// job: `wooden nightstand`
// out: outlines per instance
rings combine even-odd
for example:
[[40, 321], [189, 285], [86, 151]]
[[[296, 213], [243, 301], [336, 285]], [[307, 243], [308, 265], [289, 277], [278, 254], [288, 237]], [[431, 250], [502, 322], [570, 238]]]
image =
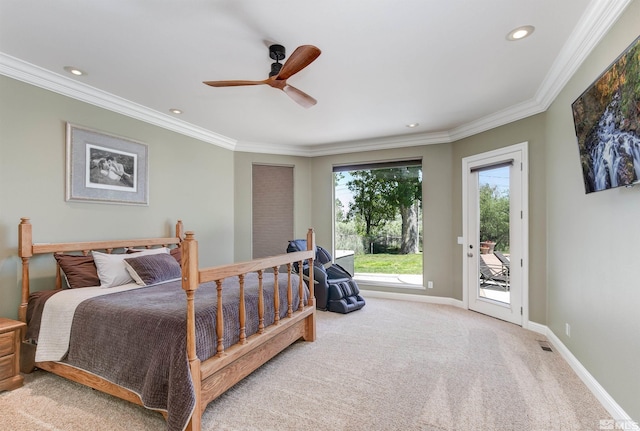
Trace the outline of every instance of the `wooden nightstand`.
[[26, 325], [22, 322], [0, 317], [0, 391], [11, 390], [21, 387], [23, 383], [23, 377], [19, 374], [20, 360], [20, 353], [21, 331]]

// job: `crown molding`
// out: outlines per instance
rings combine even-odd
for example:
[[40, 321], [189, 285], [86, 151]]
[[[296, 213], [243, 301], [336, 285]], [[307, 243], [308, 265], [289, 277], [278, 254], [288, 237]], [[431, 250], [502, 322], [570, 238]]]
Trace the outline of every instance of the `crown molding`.
[[241, 142], [175, 118], [31, 64], [0, 52], [0, 74], [103, 108], [230, 150], [248, 152], [312, 157], [425, 145], [449, 143], [546, 111], [576, 71], [609, 30], [632, 0], [592, 0], [576, 27], [556, 58], [533, 98], [447, 131], [377, 138], [307, 146], [286, 146], [255, 142]]
[[175, 118], [167, 114], [162, 113], [80, 82], [55, 73], [0, 52], [0, 73], [20, 81], [84, 102], [136, 119], [212, 144], [231, 150], [235, 148], [237, 141]]
[[606, 1], [592, 0], [576, 27], [556, 58], [536, 94], [535, 99], [539, 104], [543, 111], [547, 110], [573, 75], [622, 14], [626, 8], [633, 0], [614, 0]]
[[450, 131], [452, 141], [456, 141], [501, 126], [526, 118], [544, 111], [544, 110], [537, 101], [530, 99], [484, 117], [477, 120], [455, 128]]
[[250, 142], [240, 141], [237, 145], [235, 150], [247, 152], [312, 157], [378, 150], [383, 150], [435, 144], [447, 143], [452, 142], [447, 131], [438, 133], [432, 133], [404, 135], [349, 141], [329, 144], [322, 144], [310, 146], [278, 146], [255, 142]]
[[238, 141], [234, 151], [266, 154], [281, 155], [295, 156], [310, 157], [309, 147], [296, 145], [277, 145], [259, 142], [243, 141]]
[[452, 142], [449, 132], [434, 132], [430, 133], [412, 134], [359, 140], [313, 146], [309, 148], [309, 157], [343, 154], [349, 153], [369, 151], [395, 149], [416, 146], [439, 144]]

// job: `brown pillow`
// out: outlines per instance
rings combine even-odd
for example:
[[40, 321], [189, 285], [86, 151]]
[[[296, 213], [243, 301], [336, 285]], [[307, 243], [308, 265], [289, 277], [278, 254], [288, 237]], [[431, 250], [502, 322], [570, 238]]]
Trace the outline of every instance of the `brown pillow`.
[[63, 272], [66, 279], [68, 287], [73, 288], [78, 288], [96, 286], [100, 286], [100, 282], [94, 260], [92, 256], [61, 254], [53, 254]]
[[179, 280], [181, 276], [181, 269], [173, 257], [166, 253], [147, 255], [123, 259], [127, 270], [136, 283], [142, 286], [146, 286], [165, 282]]
[[178, 263], [180, 266], [181, 264], [181, 257], [182, 253], [181, 252], [181, 248], [174, 248], [170, 250], [170, 255], [174, 257]]

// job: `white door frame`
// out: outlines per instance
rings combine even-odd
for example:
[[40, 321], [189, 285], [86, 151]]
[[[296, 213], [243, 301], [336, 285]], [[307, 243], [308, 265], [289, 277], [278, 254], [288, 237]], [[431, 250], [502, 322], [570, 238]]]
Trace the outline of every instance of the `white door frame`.
[[513, 271], [513, 275], [517, 278], [516, 282], [521, 286], [520, 306], [522, 307], [520, 325], [527, 329], [529, 320], [528, 299], [528, 216], [528, 142], [521, 143], [468, 157], [462, 158], [462, 179], [463, 239], [462, 243], [463, 247], [462, 255], [463, 263], [463, 308], [470, 309], [470, 289], [477, 289], [477, 285], [471, 286], [469, 270], [470, 270], [468, 252], [479, 253], [480, 249], [469, 250], [469, 243], [476, 240], [469, 237], [470, 233], [468, 225], [469, 210], [468, 206], [469, 192], [468, 178], [471, 167], [479, 166], [492, 160], [503, 158], [510, 158], [509, 154], [517, 152], [522, 166], [514, 166], [514, 169], [521, 168], [520, 203], [520, 222], [517, 231], [512, 233], [519, 234], [521, 242], [518, 252], [520, 256], [512, 261], [512, 265], [519, 265], [519, 271]]

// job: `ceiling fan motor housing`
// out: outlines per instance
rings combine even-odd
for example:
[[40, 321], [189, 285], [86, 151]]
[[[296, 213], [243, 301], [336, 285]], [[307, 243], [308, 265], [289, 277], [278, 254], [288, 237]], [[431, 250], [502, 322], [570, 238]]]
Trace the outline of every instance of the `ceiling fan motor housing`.
[[274, 44], [269, 47], [269, 55], [271, 59], [276, 60], [276, 62], [283, 60], [285, 57], [285, 47], [281, 45], [278, 44]]
[[271, 71], [268, 76], [271, 77], [278, 75], [282, 67], [282, 64], [278, 62], [285, 58], [285, 50], [284, 46], [278, 44], [274, 44], [269, 47], [269, 54], [270, 58], [277, 61], [271, 64]]

